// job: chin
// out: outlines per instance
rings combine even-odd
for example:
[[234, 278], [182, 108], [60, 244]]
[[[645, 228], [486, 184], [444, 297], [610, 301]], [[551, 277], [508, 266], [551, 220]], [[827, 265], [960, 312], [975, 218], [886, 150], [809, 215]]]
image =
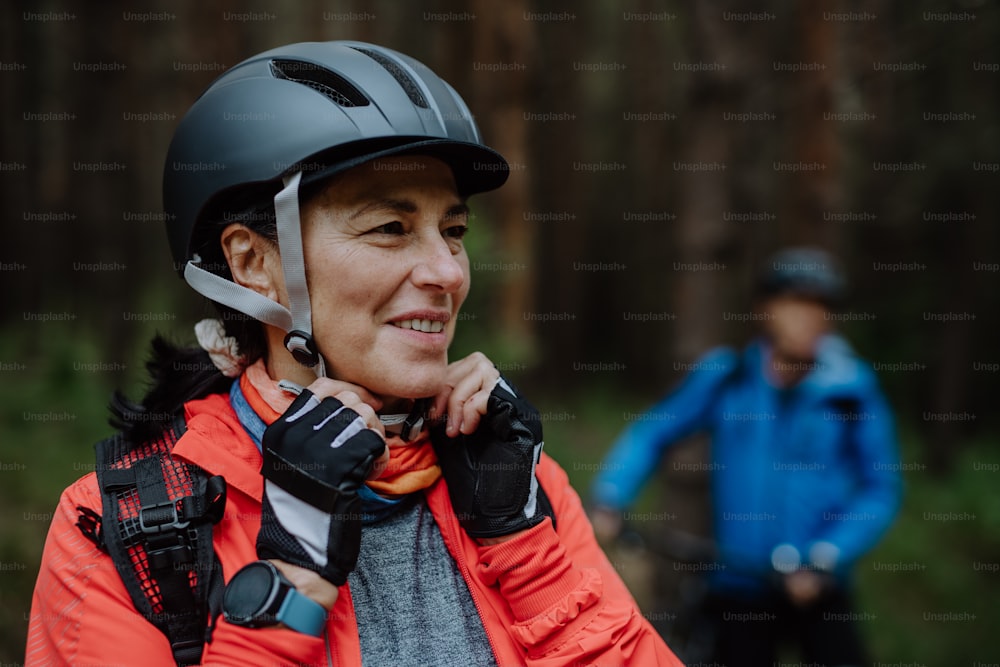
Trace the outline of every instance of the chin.
[[441, 369], [403, 369], [391, 378], [386, 378], [377, 383], [377, 389], [373, 386], [369, 388], [379, 395], [405, 399], [417, 399], [433, 396], [438, 393], [443, 385], [446, 375], [446, 367], [442, 365]]
[[793, 362], [803, 364], [810, 364], [815, 362], [815, 354], [814, 350], [804, 349], [800, 349], [798, 350], [792, 350], [786, 353], [786, 357]]

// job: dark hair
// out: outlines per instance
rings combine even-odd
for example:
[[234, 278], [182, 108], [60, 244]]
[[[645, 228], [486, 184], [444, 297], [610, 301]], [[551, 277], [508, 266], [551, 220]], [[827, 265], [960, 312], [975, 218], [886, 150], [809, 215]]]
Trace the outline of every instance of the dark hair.
[[185, 402], [217, 393], [227, 392], [233, 379], [225, 376], [215, 367], [205, 350], [197, 347], [182, 347], [173, 344], [157, 334], [151, 342], [151, 354], [145, 365], [150, 377], [150, 387], [141, 401], [137, 403], [129, 399], [120, 390], [114, 393], [109, 407], [111, 412], [110, 424], [135, 444], [155, 438], [170, 426], [175, 415], [179, 413]]
[[[145, 364], [149, 375], [149, 387], [140, 402], [134, 402], [119, 391], [114, 392], [110, 405], [110, 423], [135, 443], [156, 437], [169, 427], [186, 402], [229, 390], [233, 379], [226, 376], [214, 365], [206, 351], [199, 347], [187, 347], [174, 344], [157, 334], [151, 342], [150, 355]], [[220, 242], [221, 231], [231, 223], [241, 223], [270, 241], [277, 243], [277, 228], [273, 204], [258, 187], [251, 193], [231, 193], [224, 202], [217, 203], [206, 212], [206, 222], [199, 226], [202, 231], [191, 243], [201, 260], [199, 266], [232, 281], [232, 275]], [[235, 338], [241, 353], [250, 364], [267, 355], [267, 340], [263, 325], [256, 320], [227, 306], [213, 301], [228, 336]]]

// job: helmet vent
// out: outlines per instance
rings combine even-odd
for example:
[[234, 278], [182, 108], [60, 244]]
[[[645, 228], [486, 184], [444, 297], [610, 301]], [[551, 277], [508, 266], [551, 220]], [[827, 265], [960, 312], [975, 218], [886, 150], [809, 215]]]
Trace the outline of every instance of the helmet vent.
[[322, 94], [340, 106], [345, 107], [367, 106], [369, 102], [365, 95], [345, 79], [333, 72], [323, 67], [309, 62], [294, 60], [272, 60], [270, 64], [272, 74], [277, 78], [287, 80], [307, 86]]
[[392, 75], [404, 90], [413, 104], [422, 108], [428, 108], [429, 106], [423, 94], [418, 86], [404, 69], [399, 65], [383, 54], [373, 50], [357, 47], [350, 47], [368, 56], [377, 62]]

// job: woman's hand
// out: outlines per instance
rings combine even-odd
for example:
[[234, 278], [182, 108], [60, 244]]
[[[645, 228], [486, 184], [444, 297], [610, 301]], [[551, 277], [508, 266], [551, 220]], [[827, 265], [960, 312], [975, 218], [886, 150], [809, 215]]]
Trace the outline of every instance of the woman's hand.
[[481, 352], [476, 352], [460, 360], [449, 364], [444, 385], [441, 390], [434, 398], [427, 416], [432, 423], [446, 415], [447, 421], [445, 432], [448, 437], [453, 438], [460, 434], [469, 435], [476, 430], [482, 417], [486, 414], [490, 395], [500, 377], [500, 373], [489, 359]]
[[[328, 397], [332, 397], [340, 401], [347, 407], [358, 413], [364, 420], [367, 427], [375, 431], [385, 438], [385, 431], [384, 426], [375, 412], [383, 407], [383, 402], [365, 388], [355, 384], [328, 378], [319, 378], [314, 381], [306, 388], [314, 394], [319, 402]], [[373, 464], [372, 471], [366, 479], [376, 479], [383, 471], [389, 462], [390, 454], [387, 446], [379, 458]]]
[[[336, 398], [346, 407], [355, 411], [364, 421], [367, 427], [385, 437], [384, 428], [375, 411], [382, 407], [382, 402], [363, 387], [349, 383], [328, 378], [319, 378], [307, 387], [319, 402], [328, 397]], [[295, 587], [297, 591], [322, 605], [327, 611], [331, 611], [339, 595], [339, 588], [324, 578], [317, 572], [279, 559], [270, 560]], [[387, 446], [379, 457], [374, 463], [367, 479], [377, 478], [389, 461], [389, 451]]]
[[318, 380], [300, 394], [291, 404], [265, 431], [262, 441], [264, 486], [261, 526], [256, 545], [259, 558], [281, 561], [316, 571], [332, 585], [341, 586], [355, 567], [360, 550], [362, 505], [358, 492], [370, 476], [377, 473], [374, 463], [389, 456], [383, 429], [369, 401], [375, 400], [364, 389], [329, 380]]
[[[447, 385], [434, 399], [431, 409], [431, 439], [455, 510], [465, 531], [482, 544], [494, 544], [504, 541], [552, 516], [551, 507], [534, 474], [543, 446], [540, 413], [504, 379], [483, 354], [476, 353], [450, 366]], [[447, 423], [442, 423], [440, 416], [447, 409]]]

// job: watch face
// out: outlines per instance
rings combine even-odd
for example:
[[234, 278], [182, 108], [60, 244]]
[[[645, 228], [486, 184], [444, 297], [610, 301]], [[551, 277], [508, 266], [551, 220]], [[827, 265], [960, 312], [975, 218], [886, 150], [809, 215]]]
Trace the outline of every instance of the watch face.
[[268, 611], [277, 591], [278, 578], [274, 566], [268, 563], [258, 561], [247, 565], [236, 574], [226, 587], [223, 602], [224, 613], [228, 621], [238, 624], [245, 624], [253, 621], [266, 622], [272, 619], [260, 618], [260, 615]]

